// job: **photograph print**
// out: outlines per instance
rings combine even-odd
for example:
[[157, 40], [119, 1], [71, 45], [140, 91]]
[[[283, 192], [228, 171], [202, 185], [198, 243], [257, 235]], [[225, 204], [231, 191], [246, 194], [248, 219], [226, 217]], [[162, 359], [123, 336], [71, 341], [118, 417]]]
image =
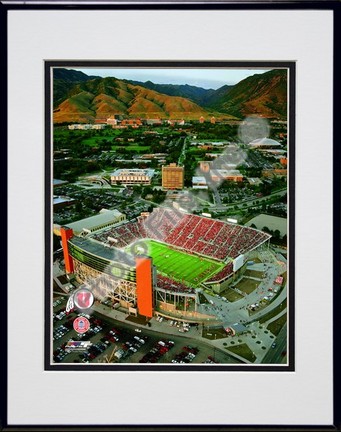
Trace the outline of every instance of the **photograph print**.
[[45, 369], [190, 370], [293, 370], [293, 246], [294, 140], [293, 63], [151, 64], [47, 62], [46, 67], [46, 200], [47, 260], [45, 358]]

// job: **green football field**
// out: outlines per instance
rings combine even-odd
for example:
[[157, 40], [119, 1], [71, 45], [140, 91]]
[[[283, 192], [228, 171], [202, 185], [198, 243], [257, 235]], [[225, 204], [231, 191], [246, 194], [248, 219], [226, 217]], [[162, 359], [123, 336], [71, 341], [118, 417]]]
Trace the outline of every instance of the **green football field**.
[[195, 286], [199, 284], [223, 268], [225, 264], [208, 258], [203, 258], [173, 249], [167, 245], [151, 240], [143, 240], [143, 242], [137, 244], [133, 251], [136, 253], [142, 253], [152, 257], [153, 259], [153, 263], [156, 267], [158, 272], [188, 285]]

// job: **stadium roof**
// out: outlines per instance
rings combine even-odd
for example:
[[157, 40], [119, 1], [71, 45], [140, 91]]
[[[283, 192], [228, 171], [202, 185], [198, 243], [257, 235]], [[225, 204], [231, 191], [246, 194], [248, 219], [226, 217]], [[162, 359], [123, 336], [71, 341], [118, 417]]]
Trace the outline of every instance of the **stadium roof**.
[[261, 146], [274, 147], [280, 146], [282, 145], [278, 142], [272, 139], [268, 138], [263, 138], [261, 139], [257, 139], [250, 142], [249, 145], [253, 147], [263, 147]]
[[97, 228], [100, 229], [100, 227], [108, 224], [112, 224], [116, 223], [123, 214], [117, 210], [109, 210], [103, 209], [100, 213], [94, 216], [90, 217], [71, 223], [67, 224], [68, 227], [72, 229], [76, 233], [80, 233], [83, 229], [92, 230]]
[[264, 229], [262, 228], [267, 227], [271, 230], [279, 230], [282, 236], [287, 234], [287, 218], [286, 218], [275, 216], [264, 214], [260, 214], [250, 220], [246, 223], [246, 226], [249, 226], [253, 224], [258, 228], [256, 229]]
[[114, 248], [110, 247], [106, 247], [102, 244], [98, 242], [94, 241], [90, 238], [85, 238], [74, 236], [69, 241], [76, 246], [89, 253], [96, 256], [112, 261], [121, 263], [122, 265], [135, 266], [135, 260], [133, 256], [121, 250]]

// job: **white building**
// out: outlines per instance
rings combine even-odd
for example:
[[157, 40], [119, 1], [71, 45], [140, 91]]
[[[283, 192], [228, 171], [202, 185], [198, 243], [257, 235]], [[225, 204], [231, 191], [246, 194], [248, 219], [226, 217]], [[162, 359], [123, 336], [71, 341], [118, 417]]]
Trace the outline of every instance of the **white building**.
[[263, 138], [261, 139], [256, 139], [250, 142], [249, 145], [252, 148], [267, 148], [280, 147], [281, 145], [280, 143], [275, 140], [268, 138]]
[[193, 189], [208, 189], [206, 178], [202, 176], [195, 176], [193, 177], [192, 178], [192, 185]]
[[263, 183], [261, 179], [257, 177], [250, 177], [247, 179], [250, 185], [254, 186], [258, 186]]
[[106, 121], [107, 125], [116, 126], [117, 126], [118, 122], [118, 120], [114, 117], [109, 117]]
[[155, 170], [151, 169], [118, 169], [111, 174], [111, 184], [117, 184], [117, 182], [127, 185], [141, 184], [150, 185], [155, 172]]
[[72, 229], [77, 236], [82, 233], [86, 234], [94, 232], [102, 229], [108, 227], [121, 223], [126, 220], [126, 216], [122, 213], [117, 210], [112, 210], [102, 209], [99, 214], [71, 223], [66, 226]]
[[93, 129], [97, 130], [104, 129], [106, 126], [106, 124], [70, 124], [72, 125], [68, 125], [68, 129], [71, 130], [89, 130]]

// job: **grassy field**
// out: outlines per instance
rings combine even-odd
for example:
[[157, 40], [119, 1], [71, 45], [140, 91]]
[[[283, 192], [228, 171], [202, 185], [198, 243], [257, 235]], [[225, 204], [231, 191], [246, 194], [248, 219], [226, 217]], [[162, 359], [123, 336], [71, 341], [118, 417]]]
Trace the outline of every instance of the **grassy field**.
[[[153, 263], [156, 267], [158, 272], [170, 277], [175, 280], [179, 281], [192, 286], [199, 286], [201, 282], [223, 268], [224, 264], [207, 258], [203, 258], [173, 249], [167, 245], [151, 240], [145, 240], [142, 245], [148, 250], [141, 250], [141, 252], [150, 256], [153, 258]], [[137, 253], [140, 251], [136, 250], [133, 252]]]
[[277, 336], [284, 325], [287, 321], [287, 314], [284, 314], [276, 320], [270, 323], [267, 327], [273, 334]]
[[263, 272], [259, 271], [251, 270], [246, 270], [245, 275], [246, 276], [248, 276], [256, 278], [263, 279]]
[[262, 317], [259, 321], [260, 323], [264, 323], [277, 315], [283, 311], [287, 306], [287, 299], [284, 299], [279, 305]]
[[221, 295], [225, 297], [229, 302], [233, 302], [239, 300], [244, 297], [241, 294], [230, 288], [227, 288], [227, 289], [223, 291]]
[[104, 141], [108, 141], [112, 142], [111, 151], [115, 151], [119, 149], [124, 149], [130, 151], [141, 151], [147, 153], [150, 151], [150, 146], [143, 146], [136, 144], [130, 144], [125, 146], [121, 146], [116, 143], [113, 139], [112, 137], [103, 136], [103, 137], [99, 136], [99, 137], [95, 136], [94, 137], [84, 138], [86, 139], [82, 140], [82, 144], [92, 147], [98, 147], [99, 144]]
[[251, 293], [257, 288], [260, 283], [260, 282], [251, 279], [245, 278], [243, 278], [235, 287], [241, 291], [246, 292], [244, 293], [249, 294]]
[[250, 361], [250, 362], [254, 362], [256, 359], [256, 357], [251, 350], [247, 344], [244, 343], [239, 345], [234, 346], [230, 346], [227, 348], [226, 349]]
[[214, 340], [223, 338], [227, 338], [228, 335], [227, 335], [226, 331], [222, 328], [216, 328], [212, 329], [208, 328], [204, 328], [202, 332], [202, 337], [206, 338], [207, 339]]

